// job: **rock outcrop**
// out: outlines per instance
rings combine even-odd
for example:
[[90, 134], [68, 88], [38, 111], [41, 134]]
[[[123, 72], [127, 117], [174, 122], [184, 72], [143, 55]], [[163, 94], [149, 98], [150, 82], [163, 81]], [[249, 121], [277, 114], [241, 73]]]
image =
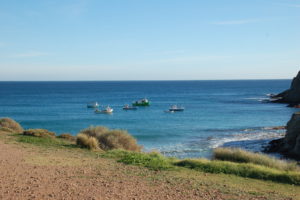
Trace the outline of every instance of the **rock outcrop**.
[[287, 129], [285, 137], [281, 139], [271, 141], [269, 146], [267, 150], [267, 152], [277, 152], [289, 157], [296, 158], [294, 159], [300, 160], [300, 112], [297, 112], [292, 115], [292, 117], [287, 124]]
[[295, 105], [300, 104], [300, 70], [297, 75], [293, 80], [291, 84], [290, 89], [286, 90], [281, 93], [278, 94], [271, 97], [273, 100], [272, 102], [282, 103], [286, 103], [291, 104], [291, 106]]

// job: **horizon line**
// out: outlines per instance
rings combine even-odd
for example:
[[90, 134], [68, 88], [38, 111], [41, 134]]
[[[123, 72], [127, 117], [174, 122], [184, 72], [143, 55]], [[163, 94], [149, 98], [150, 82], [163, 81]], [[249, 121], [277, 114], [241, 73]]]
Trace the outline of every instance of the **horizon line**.
[[291, 80], [294, 78], [282, 78], [276, 79], [277, 78], [273, 79], [189, 79], [191, 80], [187, 79], [162, 80], [139, 80], [3, 80], [5, 81], [0, 80], [0, 82], [135, 82], [142, 81], [146, 82], [165, 81], [205, 81], [245, 81], [250, 80], [248, 81], [263, 80]]

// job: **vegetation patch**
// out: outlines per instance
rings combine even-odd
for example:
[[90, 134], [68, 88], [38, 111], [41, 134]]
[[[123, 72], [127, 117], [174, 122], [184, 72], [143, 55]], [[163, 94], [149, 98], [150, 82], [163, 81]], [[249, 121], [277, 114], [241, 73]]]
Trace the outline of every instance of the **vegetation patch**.
[[300, 173], [288, 171], [284, 171], [263, 166], [257, 165], [250, 163], [237, 163], [225, 161], [217, 161], [215, 160], [211, 161], [204, 159], [185, 159], [187, 160], [182, 160], [175, 163], [177, 166], [184, 167], [200, 171], [211, 173], [216, 173], [233, 174], [238, 176], [258, 179], [276, 181], [276, 182], [287, 183], [291, 184], [300, 185]]
[[45, 129], [27, 129], [29, 130], [25, 130], [23, 133], [23, 135], [29, 136], [40, 137], [54, 137], [57, 135], [53, 132], [51, 132]]
[[56, 137], [59, 138], [65, 139], [71, 141], [76, 141], [76, 137], [72, 135], [69, 133], [64, 133]]
[[289, 162], [280, 160], [270, 157], [270, 156], [259, 153], [254, 153], [239, 149], [233, 148], [218, 148], [214, 150], [213, 158], [216, 160], [230, 161], [234, 162], [245, 163], [251, 163], [264, 166], [281, 170], [292, 171], [299, 171], [299, 167], [298, 167], [296, 162]]
[[89, 136], [85, 134], [79, 134], [77, 135], [76, 144], [83, 148], [87, 148], [91, 150], [95, 150], [99, 149], [99, 144], [98, 140], [94, 137]]
[[0, 128], [5, 130], [8, 132], [21, 133], [23, 132], [23, 129], [19, 123], [18, 124], [15, 120], [8, 118], [1, 118], [0, 121]]
[[16, 132], [11, 129], [6, 127], [0, 127], [0, 131], [2, 132], [9, 133], [13, 133]]
[[94, 137], [96, 138], [105, 133], [110, 130], [106, 127], [102, 126], [91, 126], [85, 129], [80, 131], [80, 133], [85, 134], [89, 136]]
[[90, 127], [81, 131], [79, 135], [83, 134], [97, 139], [99, 144], [99, 147], [104, 150], [120, 149], [138, 152], [140, 152], [142, 148], [142, 146], [138, 145], [136, 139], [127, 132], [128, 131], [122, 130], [110, 130], [107, 128], [102, 126], [98, 126], [94, 127]]
[[127, 164], [135, 165], [140, 166], [146, 167], [153, 170], [166, 170], [175, 168], [174, 164], [173, 166], [174, 159], [165, 157], [160, 154], [156, 152], [146, 153], [134, 152], [130, 151], [118, 150], [112, 150], [107, 152], [102, 156], [109, 158], [115, 158], [120, 162]]
[[57, 139], [53, 137], [37, 137], [21, 135], [14, 135], [17, 137], [17, 141], [19, 142], [32, 144], [45, 147], [58, 147], [69, 146], [71, 145], [70, 142], [64, 141], [66, 140]]

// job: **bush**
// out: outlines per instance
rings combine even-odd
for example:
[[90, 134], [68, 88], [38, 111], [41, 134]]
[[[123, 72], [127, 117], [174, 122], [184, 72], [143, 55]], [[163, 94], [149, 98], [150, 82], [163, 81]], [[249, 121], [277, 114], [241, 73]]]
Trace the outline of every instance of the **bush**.
[[100, 135], [97, 139], [99, 140], [100, 146], [103, 150], [120, 149], [139, 152], [140, 151], [142, 147], [138, 145], [136, 139], [131, 136], [127, 131], [119, 130], [112, 130]]
[[55, 137], [55, 133], [53, 132], [51, 132], [45, 129], [27, 129], [29, 130], [25, 130], [23, 133], [23, 135], [29, 136], [40, 137]]
[[213, 158], [217, 160], [229, 161], [243, 163], [251, 163], [268, 167], [283, 170], [288, 170], [295, 171], [299, 170], [299, 166], [298, 168], [296, 162], [290, 162], [282, 161], [260, 153], [254, 153], [246, 151], [240, 149], [228, 148], [218, 148], [214, 150], [214, 153]]
[[8, 118], [1, 118], [0, 121], [0, 128], [9, 128], [5, 130], [8, 130], [9, 129], [16, 133], [22, 133], [23, 131], [23, 129], [20, 124], [15, 121], [15, 120]]
[[77, 135], [76, 144], [83, 148], [87, 148], [91, 150], [95, 150], [99, 149], [99, 145], [98, 141], [95, 137], [91, 137], [85, 134], [79, 134]]
[[56, 137], [64, 139], [71, 141], [76, 141], [76, 137], [72, 135], [69, 133], [66, 133], [62, 134]]
[[121, 130], [109, 130], [108, 128], [100, 126], [95, 126], [97, 127], [90, 127], [81, 131], [80, 134], [84, 134], [89, 136], [97, 138], [97, 139], [99, 143], [99, 147], [104, 150], [121, 149], [139, 152], [142, 148], [143, 147], [138, 145], [136, 139], [130, 135], [127, 131]]
[[274, 169], [249, 163], [236, 163], [225, 161], [217, 161], [215, 160], [211, 161], [203, 159], [186, 159], [188, 160], [183, 160], [176, 163], [177, 167], [178, 166], [184, 167], [196, 170], [211, 173], [216, 173], [233, 174], [238, 176], [258, 179], [276, 181], [276, 182], [287, 183], [291, 184], [300, 185], [300, 173], [295, 172], [291, 172]]
[[88, 128], [80, 131], [80, 133], [85, 134], [89, 136], [98, 138], [101, 135], [109, 131], [109, 129], [105, 127], [101, 126], [95, 126], [97, 127], [91, 126]]

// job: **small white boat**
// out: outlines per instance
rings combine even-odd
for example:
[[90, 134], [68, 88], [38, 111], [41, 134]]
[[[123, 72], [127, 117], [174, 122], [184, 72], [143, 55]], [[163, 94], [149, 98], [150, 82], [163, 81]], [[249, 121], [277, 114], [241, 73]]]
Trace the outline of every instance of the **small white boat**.
[[87, 108], [98, 108], [99, 106], [98, 102], [91, 102], [87, 103]]
[[113, 109], [111, 107], [107, 106], [106, 108], [102, 110], [96, 109], [95, 112], [97, 114], [109, 114], [113, 113]]
[[130, 107], [127, 103], [123, 108], [123, 110], [137, 110], [137, 107], [131, 106]]
[[172, 105], [169, 109], [169, 111], [174, 111], [172, 112], [180, 111], [184, 111], [185, 108], [180, 106], [174, 105]]

